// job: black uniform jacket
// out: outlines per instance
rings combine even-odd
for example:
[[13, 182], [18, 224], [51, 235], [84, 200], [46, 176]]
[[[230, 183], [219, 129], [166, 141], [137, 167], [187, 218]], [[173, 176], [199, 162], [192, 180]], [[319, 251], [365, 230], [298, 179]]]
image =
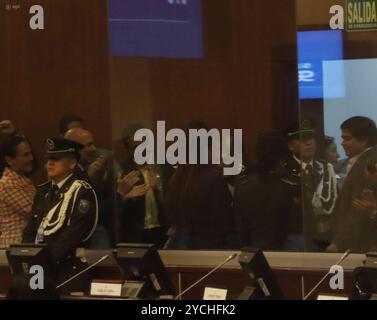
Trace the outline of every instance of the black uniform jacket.
[[[51, 181], [39, 186], [34, 200], [31, 217], [23, 233], [23, 243], [35, 243], [39, 229], [44, 218], [54, 209], [54, 213], [50, 222], [51, 223], [57, 220], [62, 209], [64, 200], [70, 192], [72, 185], [76, 182], [76, 189], [72, 194], [66, 208], [65, 217], [60, 227], [54, 232], [48, 235], [44, 234], [42, 237], [38, 236], [39, 242], [48, 244], [53, 258], [56, 262], [60, 262], [74, 256], [76, 248], [80, 246], [82, 243], [90, 238], [96, 226], [98, 218], [98, 207], [96, 195], [93, 189], [87, 182], [79, 180], [77, 180], [73, 174], [56, 193], [51, 193]], [[46, 231], [52, 230], [53, 226], [46, 228]]]

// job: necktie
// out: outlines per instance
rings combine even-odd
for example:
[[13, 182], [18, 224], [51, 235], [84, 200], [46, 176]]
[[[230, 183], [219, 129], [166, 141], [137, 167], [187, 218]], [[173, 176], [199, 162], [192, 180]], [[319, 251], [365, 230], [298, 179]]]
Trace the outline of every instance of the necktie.
[[304, 170], [303, 169], [304, 173], [303, 178], [305, 194], [306, 192], [308, 199], [311, 199], [314, 193], [314, 170], [313, 165], [309, 163], [310, 164], [307, 164]]
[[48, 195], [49, 199], [53, 199], [56, 196], [59, 189], [59, 187], [57, 185], [53, 184], [52, 184], [49, 191]]

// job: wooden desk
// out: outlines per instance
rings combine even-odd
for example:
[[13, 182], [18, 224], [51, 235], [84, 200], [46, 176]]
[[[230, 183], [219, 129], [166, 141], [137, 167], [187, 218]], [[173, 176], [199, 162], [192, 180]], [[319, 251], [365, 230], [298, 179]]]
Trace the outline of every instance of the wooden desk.
[[[320, 279], [341, 256], [341, 254], [309, 253], [292, 253], [266, 252], [265, 256], [277, 277], [287, 299], [301, 299]], [[223, 261], [234, 252], [224, 251], [160, 251], [161, 257], [178, 292], [182, 291], [197, 280], [214, 267]], [[201, 299], [206, 285], [218, 286], [227, 288], [231, 298], [236, 298], [248, 282], [248, 275], [242, 271], [236, 258], [221, 269], [216, 272], [186, 295], [184, 299]], [[364, 255], [350, 255], [343, 263], [345, 274], [345, 289], [341, 291], [333, 291], [329, 286], [329, 280], [325, 281], [312, 297], [316, 299], [318, 292], [328, 294], [349, 294], [352, 287], [352, 272], [354, 268], [361, 266], [365, 257]], [[120, 273], [115, 261], [111, 254], [110, 258], [91, 270], [91, 277], [99, 279], [120, 279]], [[0, 249], [0, 294], [4, 294], [9, 287], [11, 278], [4, 251]], [[97, 251], [78, 249], [77, 255], [83, 257], [91, 264], [104, 255], [112, 251]]]

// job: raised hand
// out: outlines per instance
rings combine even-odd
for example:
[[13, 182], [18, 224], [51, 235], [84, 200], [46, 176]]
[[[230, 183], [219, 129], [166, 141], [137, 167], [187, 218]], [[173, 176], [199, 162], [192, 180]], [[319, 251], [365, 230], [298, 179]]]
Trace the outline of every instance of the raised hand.
[[131, 190], [134, 185], [138, 182], [140, 178], [140, 174], [138, 171], [134, 170], [125, 176], [122, 176], [118, 177], [117, 182], [117, 192], [123, 197], [127, 195]]
[[126, 199], [132, 199], [137, 198], [143, 196], [151, 189], [149, 185], [145, 184], [142, 185], [134, 186], [131, 190], [126, 196]]
[[87, 172], [88, 176], [92, 179], [97, 179], [103, 177], [104, 173], [105, 173], [106, 167], [107, 157], [103, 155], [100, 155], [94, 162], [90, 164], [87, 170]]

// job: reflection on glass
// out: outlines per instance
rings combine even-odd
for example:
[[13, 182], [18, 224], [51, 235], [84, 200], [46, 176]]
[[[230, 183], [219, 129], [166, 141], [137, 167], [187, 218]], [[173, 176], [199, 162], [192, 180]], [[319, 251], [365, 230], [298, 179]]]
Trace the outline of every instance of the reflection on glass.
[[[374, 125], [377, 115], [374, 105], [377, 77], [376, 32], [351, 32], [329, 29], [328, 1], [296, 1], [298, 25], [294, 29], [294, 10], [287, 11], [286, 20], [279, 18], [279, 27], [257, 20], [250, 25], [232, 17], [252, 5], [229, 1], [213, 4], [208, 1], [158, 1], [146, 9], [146, 1], [124, 1], [110, 0], [103, 19], [108, 23], [108, 34], [99, 40], [108, 51], [104, 56], [110, 63], [99, 77], [109, 74], [109, 89], [98, 93], [99, 101], [111, 100], [108, 114], [112, 121], [112, 140], [99, 130], [102, 120], [86, 113], [90, 106], [63, 117], [65, 110], [57, 110], [53, 126], [59, 129], [60, 135], [84, 145], [77, 173], [80, 179], [90, 181], [97, 193], [99, 204], [99, 222], [93, 237], [85, 246], [94, 249], [111, 248], [118, 242], [152, 242], [163, 248], [173, 247], [222, 249], [255, 246], [265, 250], [310, 251], [342, 251], [349, 248], [357, 251], [372, 250], [374, 246], [375, 189], [373, 165], [374, 157]], [[167, 122], [167, 127], [183, 129], [192, 120], [204, 121], [214, 128], [243, 128], [243, 171], [234, 177], [223, 177], [218, 167], [151, 165], [139, 166], [134, 162], [133, 154], [137, 145], [132, 136], [138, 128], [145, 127], [153, 130], [158, 120]], [[4, 155], [0, 162], [3, 183], [19, 154], [18, 150]], [[8, 121], [0, 120], [1, 137], [15, 134]], [[186, 245], [174, 245], [174, 234], [186, 234]], [[207, 185], [206, 175], [215, 174], [214, 187]], [[30, 195], [25, 207], [29, 208], [33, 191], [29, 183]], [[31, 134], [30, 140], [40, 154], [42, 147], [37, 146]], [[261, 12], [269, 8], [267, 3], [258, 7]], [[190, 229], [196, 229], [200, 224], [200, 237]], [[92, 112], [104, 111], [97, 104]], [[11, 242], [21, 241], [18, 234]], [[248, 42], [251, 31], [256, 36]], [[8, 233], [2, 230], [1, 241]], [[299, 109], [294, 104], [298, 95]], [[50, 136], [41, 129], [40, 135]], [[191, 219], [198, 219], [196, 227]]]
[[[373, 44], [376, 38], [376, 32], [348, 32], [349, 27], [342, 30], [331, 30], [324, 9], [331, 7], [327, 1], [305, 1], [297, 0], [296, 4], [298, 19], [298, 44], [300, 108], [300, 127], [302, 132], [309, 123], [314, 132], [313, 141], [316, 151], [312, 159], [315, 174], [313, 178], [305, 177], [309, 171], [304, 162], [300, 169], [302, 192], [304, 228], [305, 238], [309, 240], [305, 245], [305, 251], [343, 252], [350, 248], [353, 252], [365, 252], [375, 250], [377, 246], [375, 216], [376, 193], [375, 170], [377, 131], [375, 123], [377, 115], [373, 106], [376, 99], [374, 82], [377, 76], [376, 59], [377, 53]], [[320, 8], [315, 17], [309, 18], [308, 12], [315, 7]], [[309, 143], [306, 135], [302, 134], [300, 138], [302, 145]], [[345, 11], [345, 24], [351, 23], [347, 18], [348, 12]], [[357, 26], [362, 31], [363, 25]]]

